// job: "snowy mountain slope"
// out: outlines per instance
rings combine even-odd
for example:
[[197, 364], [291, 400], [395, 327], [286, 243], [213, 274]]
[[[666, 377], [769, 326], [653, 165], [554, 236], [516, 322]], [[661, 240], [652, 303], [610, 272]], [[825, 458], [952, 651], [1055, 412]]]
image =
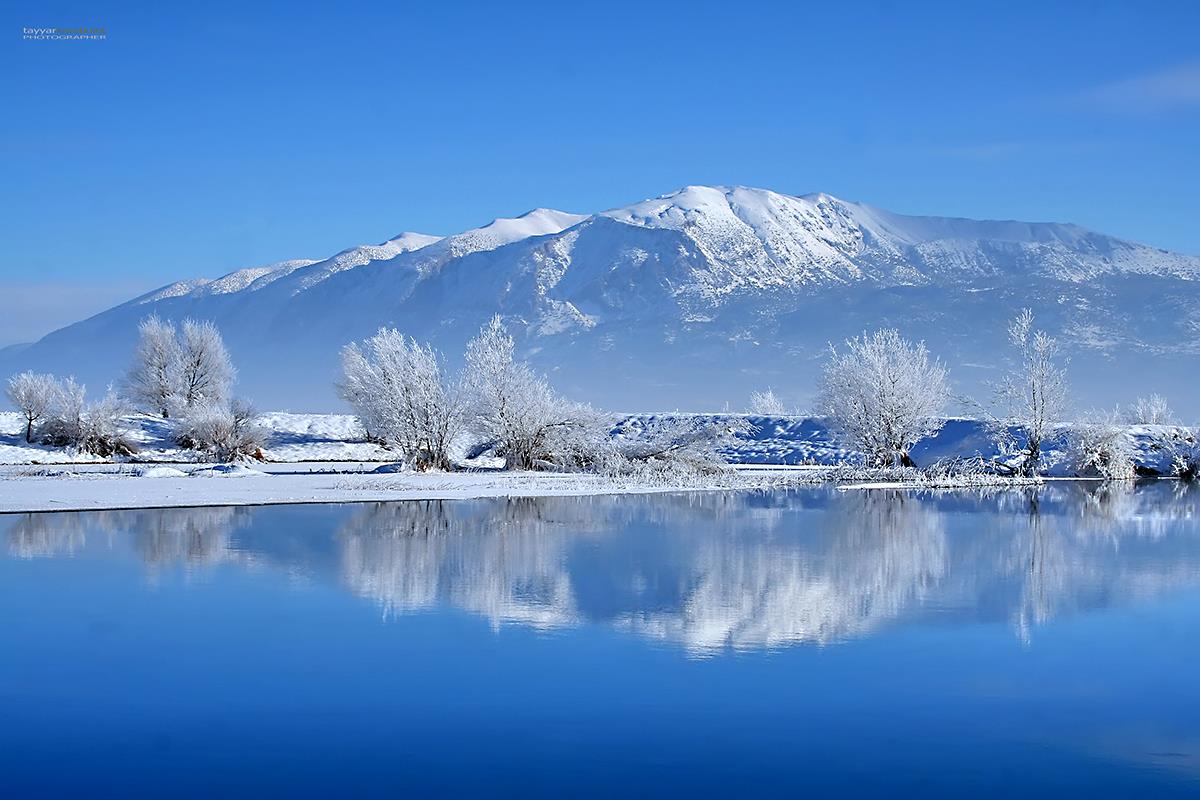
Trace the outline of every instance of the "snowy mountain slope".
[[[210, 318], [221, 327], [242, 370], [241, 390], [265, 405], [311, 410], [335, 407], [332, 386], [339, 347], [389, 324], [433, 342], [453, 358], [490, 314], [503, 314], [525, 352], [569, 393], [618, 410], [709, 409], [742, 402], [753, 388], [769, 385], [801, 404], [810, 397], [826, 344], [884, 324], [926, 341], [949, 364], [963, 392], [980, 396], [1003, 350], [1005, 324], [1021, 307], [1032, 307], [1045, 327], [1061, 335], [1073, 352], [1075, 377], [1090, 406], [1131, 399], [1135, 379], [1161, 391], [1177, 390], [1176, 406], [1200, 408], [1188, 375], [1200, 358], [1200, 259], [1108, 237], [1073, 225], [905, 216], [824, 195], [789, 196], [760, 189], [690, 186], [671, 194], [589, 216], [542, 209], [444, 238], [407, 233], [376, 246], [356, 247], [321, 261], [296, 261], [233, 273], [217, 280], [182, 281], [54, 333], [23, 350], [0, 354], [0, 372], [31, 366], [76, 374], [98, 388], [121, 375], [139, 320], [152, 311], [169, 318]], [[1128, 379], [1115, 386], [1109, 377], [1115, 369]]]

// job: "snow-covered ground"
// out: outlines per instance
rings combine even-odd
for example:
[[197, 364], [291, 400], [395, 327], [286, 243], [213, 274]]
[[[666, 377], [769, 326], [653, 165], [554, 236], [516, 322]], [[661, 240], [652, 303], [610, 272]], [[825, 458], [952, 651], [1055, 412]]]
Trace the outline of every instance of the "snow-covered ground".
[[[364, 440], [356, 419], [350, 415], [267, 413], [259, 421], [271, 431], [263, 463], [235, 467], [207, 464], [170, 442], [168, 426], [161, 420], [140, 415], [128, 421], [140, 448], [137, 458], [120, 463], [24, 442], [22, 421], [15, 413], [0, 413], [0, 512], [290, 503], [309, 503], [622, 493], [704, 489], [747, 488], [821, 480], [825, 466], [855, 462], [855, 455], [839, 444], [819, 417], [750, 417], [755, 431], [724, 452], [727, 459], [739, 467], [736, 475], [711, 481], [645, 484], [593, 475], [471, 471], [442, 474], [395, 473], [386, 466], [395, 459], [390, 451]], [[920, 466], [951, 457], [996, 456], [995, 448], [979, 420], [949, 419], [937, 434], [919, 443], [911, 453]], [[1136, 464], [1162, 471], [1169, 467], [1161, 442], [1172, 429], [1159, 426], [1131, 426]], [[1072, 475], [1061, 440], [1050, 443], [1045, 454], [1046, 474], [1054, 478]], [[630, 420], [653, 420], [652, 414]]]
[[[360, 462], [374, 466], [395, 461], [393, 452], [366, 440], [356, 417], [345, 414], [305, 414], [270, 412], [260, 415], [258, 422], [270, 432], [264, 455], [268, 463], [311, 465], [315, 462]], [[857, 455], [837, 440], [822, 417], [748, 415], [754, 432], [739, 436], [737, 444], [722, 451], [728, 462], [741, 465], [796, 466], [856, 463]], [[950, 418], [937, 433], [918, 443], [910, 453], [918, 465], [927, 466], [941, 459], [976, 456], [994, 458], [998, 451], [983, 422], [974, 419]], [[23, 465], [104, 463], [111, 460], [23, 441], [24, 421], [15, 412], [0, 412], [0, 464]], [[172, 442], [166, 421], [150, 416], [129, 417], [128, 426], [141, 451], [132, 460], [138, 463], [195, 463], [200, 460], [194, 452], [180, 448]], [[1160, 444], [1163, 438], [1179, 429], [1168, 426], [1130, 426], [1136, 464], [1164, 471], [1169, 465]], [[1043, 460], [1048, 476], [1063, 477], [1071, 475], [1064, 436], [1046, 443]], [[628, 431], [661, 419], [677, 419], [681, 414], [627, 416], [623, 425]]]
[[457, 499], [660, 492], [701, 488], [695, 486], [639, 485], [594, 475], [505, 472], [385, 474], [333, 470], [353, 468], [346, 465], [320, 464], [298, 469], [227, 467], [181, 465], [183, 469], [159, 465], [142, 466], [0, 467], [0, 513], [49, 511], [210, 506]]
[[[378, 445], [364, 440], [362, 430], [354, 416], [341, 414], [297, 414], [273, 412], [260, 415], [259, 423], [272, 433], [264, 454], [269, 462], [353, 461], [384, 463], [394, 460], [394, 456]], [[24, 422], [15, 412], [0, 412], [0, 464], [47, 464], [101, 462], [106, 459], [24, 442]], [[196, 454], [179, 448], [171, 440], [169, 426], [165, 420], [147, 416], [129, 418], [129, 427], [140, 450], [137, 456], [138, 462], [196, 462]]]

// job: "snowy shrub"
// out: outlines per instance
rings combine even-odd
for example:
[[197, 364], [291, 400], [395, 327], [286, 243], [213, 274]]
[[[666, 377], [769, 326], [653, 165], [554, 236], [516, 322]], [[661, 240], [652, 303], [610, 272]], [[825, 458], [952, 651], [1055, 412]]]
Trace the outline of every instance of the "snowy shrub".
[[342, 352], [342, 377], [338, 385], [339, 393], [354, 409], [369, 436], [400, 452], [404, 460], [417, 469], [453, 469], [449, 448], [466, 424], [463, 392], [458, 382], [446, 378], [438, 353], [393, 329], [380, 329], [377, 334], [361, 343], [347, 345]]
[[71, 376], [63, 380], [54, 380], [51, 401], [43, 423], [38, 430], [38, 436], [42, 443], [53, 446], [78, 448], [84, 437], [86, 400], [86, 389]]
[[647, 472], [711, 474], [723, 470], [727, 463], [721, 452], [722, 448], [736, 443], [739, 435], [751, 435], [755, 429], [744, 417], [683, 416], [655, 418], [636, 426], [633, 419], [619, 424], [610, 438], [611, 443], [600, 470], [613, 475]]
[[1170, 453], [1172, 464], [1172, 473], [1181, 480], [1189, 483], [1200, 479], [1200, 432], [1190, 431], [1184, 433], [1185, 429], [1179, 429], [1170, 438], [1167, 445]]
[[180, 339], [179, 398], [183, 406], [188, 408], [198, 405], [217, 405], [228, 401], [236, 373], [220, 333], [210, 321], [197, 321], [188, 319], [183, 322]]
[[35, 373], [26, 371], [9, 378], [7, 386], [7, 397], [26, 422], [25, 440], [30, 444], [33, 440], [34, 424], [42, 420], [53, 404], [57, 389], [57, 383], [52, 375]]
[[123, 418], [131, 412], [127, 404], [110, 390], [99, 402], [90, 405], [86, 404], [86, 389], [70, 377], [55, 384], [53, 398], [38, 435], [42, 443], [53, 446], [73, 448], [79, 452], [105, 457], [116, 455], [131, 455], [137, 452], [137, 446], [123, 426]]
[[1010, 425], [1018, 427], [1026, 437], [1019, 470], [1026, 475], [1037, 475], [1041, 456], [1042, 446], [1066, 411], [1068, 391], [1065, 372], [1060, 365], [1060, 353], [1057, 341], [1043, 331], [1033, 330], [1033, 313], [1027, 308], [1009, 325], [1009, 338], [1016, 350], [1016, 357], [1004, 379], [994, 387], [997, 403], [1003, 409], [993, 428], [996, 433], [1005, 438]]
[[1139, 397], [1132, 407], [1126, 412], [1125, 419], [1130, 424], [1165, 425], [1174, 424], [1175, 418], [1165, 398], [1156, 393], [1146, 397]]
[[174, 323], [162, 321], [156, 314], [142, 320], [139, 326], [139, 339], [135, 349], [134, 361], [125, 378], [125, 391], [133, 402], [164, 418], [169, 417], [171, 409], [182, 404], [182, 351]]
[[1109, 480], [1131, 480], [1136, 477], [1133, 459], [1133, 447], [1129, 434], [1116, 412], [1093, 412], [1088, 419], [1073, 426], [1069, 436], [1070, 451], [1077, 473], [1082, 476], [1097, 476]]
[[262, 448], [266, 442], [267, 431], [256, 423], [256, 413], [248, 403], [239, 400], [226, 403], [194, 405], [182, 417], [177, 417], [173, 425], [175, 442], [181, 447], [201, 452], [218, 462], [232, 462], [247, 458], [263, 460]]
[[507, 469], [582, 468], [591, 462], [610, 426], [590, 407], [561, 398], [529, 365], [514, 359], [514, 342], [504, 329], [500, 317], [496, 316], [467, 345], [465, 383], [473, 432], [490, 445], [497, 456], [504, 458]]
[[752, 394], [750, 399], [749, 414], [761, 416], [786, 416], [788, 412], [781, 399], [769, 387], [764, 391], [757, 391]]
[[918, 440], [937, 431], [940, 426], [938, 418], [948, 404], [949, 392], [946, 370], [940, 363], [931, 359], [923, 343], [913, 344], [906, 341], [894, 330], [881, 330], [846, 342], [844, 352], [831, 347], [830, 359], [825, 367], [818, 403], [831, 418], [832, 427], [844, 435], [852, 447], [864, 453], [871, 466], [913, 466], [908, 451]]

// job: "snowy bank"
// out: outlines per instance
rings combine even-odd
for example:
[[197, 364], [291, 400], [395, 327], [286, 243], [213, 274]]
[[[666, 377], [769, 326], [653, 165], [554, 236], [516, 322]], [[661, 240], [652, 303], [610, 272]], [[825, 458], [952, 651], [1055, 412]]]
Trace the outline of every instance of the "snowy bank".
[[[709, 419], [745, 418], [752, 426], [751, 433], [737, 435], [735, 444], [720, 450], [730, 464], [780, 466], [859, 464], [861, 458], [838, 441], [822, 417], [676, 413], [625, 415], [620, 426], [630, 434], [664, 420], [701, 417]], [[258, 422], [270, 432], [263, 451], [267, 463], [300, 464], [360, 462], [378, 465], [395, 462], [397, 454], [367, 440], [355, 416], [343, 414], [301, 414], [273, 412], [260, 415]], [[951, 418], [933, 435], [917, 443], [910, 454], [918, 466], [926, 467], [949, 459], [978, 457], [989, 460], [1001, 456], [984, 422], [975, 419]], [[24, 423], [16, 413], [0, 411], [0, 464], [64, 464], [109, 463], [113, 460], [24, 442]], [[197, 460], [195, 452], [179, 448], [171, 439], [167, 421], [152, 417], [138, 416], [127, 419], [132, 438], [139, 447], [136, 463], [192, 463]], [[1172, 426], [1138, 425], [1129, 427], [1135, 464], [1145, 472], [1170, 472], [1170, 456], [1163, 443], [1166, 438], [1189, 432]], [[1071, 477], [1065, 433], [1044, 444], [1043, 472], [1050, 477]]]
[[135, 468], [113, 465], [81, 465], [77, 467], [0, 467], [0, 513], [141, 508], [468, 499], [494, 497], [572, 496], [629, 493], [770, 488], [821, 482], [823, 470], [785, 468], [739, 470], [695, 480], [647, 483], [591, 474], [524, 472], [381, 473], [370, 472], [366, 463], [351, 471], [340, 471], [336, 465], [322, 464], [314, 471], [287, 470], [280, 465], [260, 470], [236, 466], [200, 466]]

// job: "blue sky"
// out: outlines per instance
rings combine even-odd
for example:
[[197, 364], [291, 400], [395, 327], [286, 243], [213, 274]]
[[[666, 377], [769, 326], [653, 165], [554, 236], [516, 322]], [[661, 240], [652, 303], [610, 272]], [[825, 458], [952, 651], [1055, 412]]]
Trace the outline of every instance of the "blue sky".
[[[541, 205], [582, 212], [625, 204], [691, 183], [747, 184], [793, 193], [822, 191], [902, 212], [1063, 221], [1185, 252], [1200, 253], [1200, 44], [1200, 4], [1190, 2], [984, 3], [537, 3], [60, 3], [39, 1], [5, 3], [0, 65], [4, 121], [0, 130], [0, 290], [8, 296], [0, 320], [0, 345], [31, 338], [157, 284], [295, 257], [322, 257], [353, 244], [381, 241], [403, 230], [448, 234]], [[21, 27], [103, 25], [109, 37], [100, 42], [22, 41]]]

